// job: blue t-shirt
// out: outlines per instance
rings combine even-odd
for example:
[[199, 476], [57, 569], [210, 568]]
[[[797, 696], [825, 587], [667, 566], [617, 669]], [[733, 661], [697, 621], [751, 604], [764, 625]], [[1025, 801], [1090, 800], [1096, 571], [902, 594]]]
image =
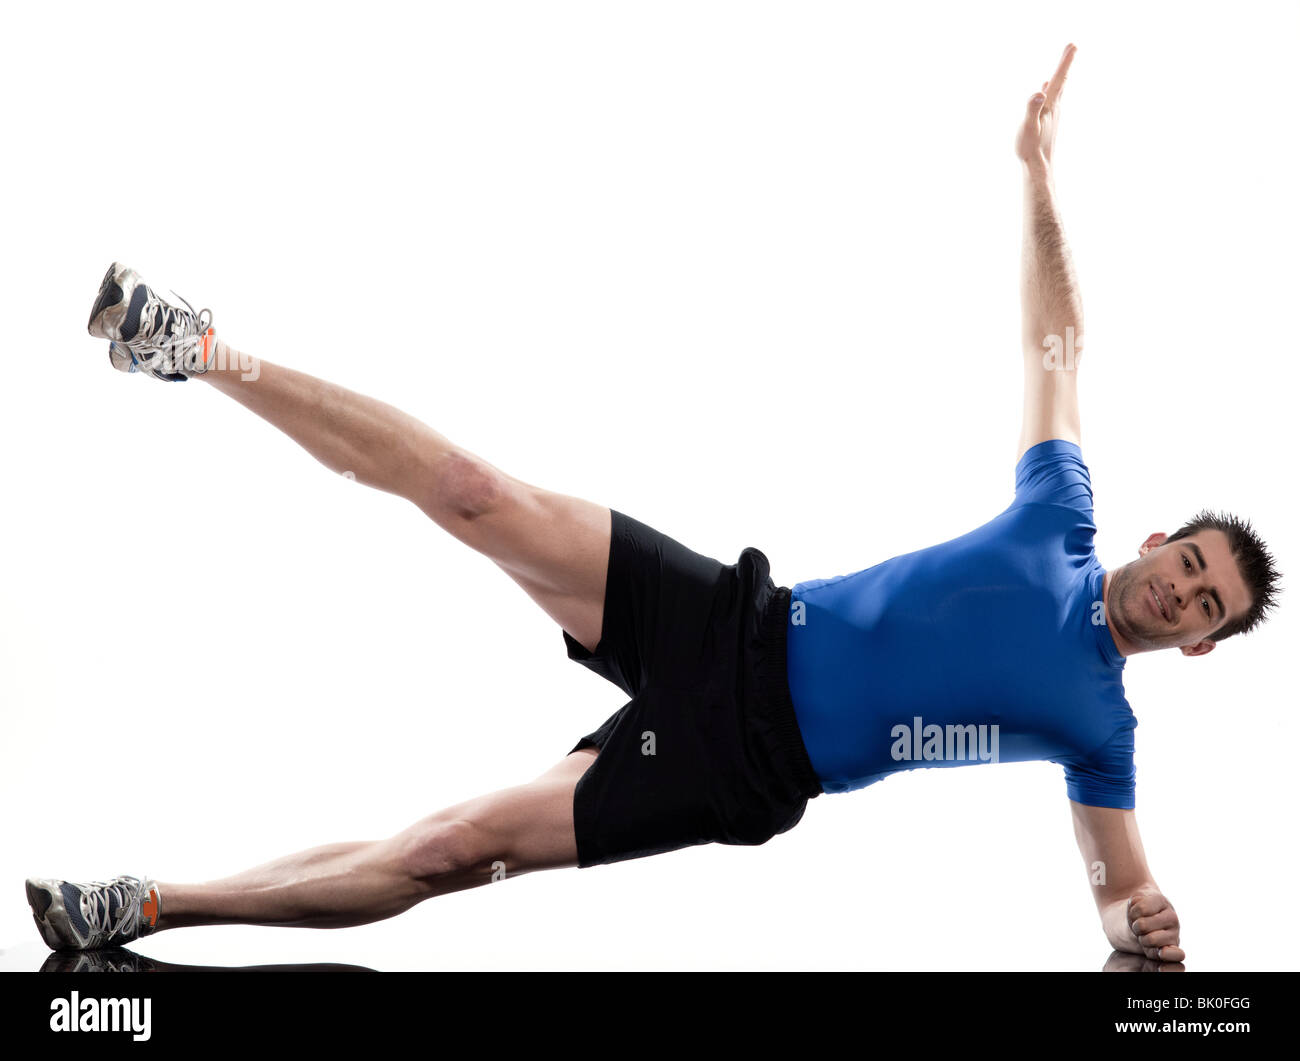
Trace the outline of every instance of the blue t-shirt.
[[1105, 623], [1102, 567], [1095, 556], [1092, 488], [1078, 444], [1050, 439], [1027, 450], [1016, 468], [1015, 500], [1003, 513], [977, 529], [952, 541], [897, 557], [851, 575], [800, 583], [793, 588], [787, 650], [789, 687], [807, 752], [826, 793], [862, 788], [900, 770], [995, 761], [1049, 760], [1064, 766], [1069, 799], [1088, 805], [1129, 809], [1135, 806], [1134, 717], [1122, 689], [1123, 660]]

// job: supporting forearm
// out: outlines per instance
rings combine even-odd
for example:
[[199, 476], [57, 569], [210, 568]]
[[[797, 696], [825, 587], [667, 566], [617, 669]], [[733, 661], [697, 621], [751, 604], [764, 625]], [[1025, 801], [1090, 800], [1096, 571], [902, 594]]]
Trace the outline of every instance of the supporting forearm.
[[1080, 290], [1056, 201], [1056, 195], [1050, 168], [1025, 166], [1021, 287], [1023, 352], [1027, 355], [1042, 356], [1045, 350], [1044, 341], [1048, 336], [1057, 336], [1063, 345], [1073, 336], [1072, 349], [1081, 351], [1083, 343], [1083, 316]]

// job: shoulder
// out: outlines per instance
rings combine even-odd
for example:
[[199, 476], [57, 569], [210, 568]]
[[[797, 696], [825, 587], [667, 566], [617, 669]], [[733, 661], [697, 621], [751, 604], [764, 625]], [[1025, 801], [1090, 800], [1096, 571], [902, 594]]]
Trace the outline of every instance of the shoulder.
[[1084, 462], [1079, 444], [1065, 439], [1049, 439], [1029, 447], [1020, 458], [1015, 468], [1015, 504], [1035, 503], [1060, 505], [1092, 514], [1093, 496], [1089, 470]]

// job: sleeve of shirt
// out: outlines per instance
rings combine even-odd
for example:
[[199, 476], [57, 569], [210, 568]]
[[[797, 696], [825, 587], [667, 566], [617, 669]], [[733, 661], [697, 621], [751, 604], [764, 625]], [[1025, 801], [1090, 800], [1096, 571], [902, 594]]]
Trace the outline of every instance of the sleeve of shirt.
[[1028, 449], [1017, 465], [1015, 475], [1015, 499], [1011, 507], [1034, 503], [1060, 505], [1086, 515], [1090, 523], [1093, 515], [1093, 499], [1089, 471], [1083, 460], [1079, 445], [1065, 440], [1055, 439], [1042, 442]]
[[1134, 762], [1134, 725], [1128, 725], [1117, 731], [1107, 743], [1083, 760], [1058, 760], [1064, 768], [1068, 798], [1083, 805], [1131, 810], [1135, 808], [1136, 772]]

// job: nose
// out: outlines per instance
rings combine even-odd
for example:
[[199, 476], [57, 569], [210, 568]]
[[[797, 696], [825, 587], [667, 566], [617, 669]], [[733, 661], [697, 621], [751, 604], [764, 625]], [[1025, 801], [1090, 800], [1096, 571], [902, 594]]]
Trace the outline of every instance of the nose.
[[1185, 600], [1190, 599], [1194, 594], [1192, 587], [1189, 585], [1181, 592], [1176, 584], [1172, 584], [1170, 588], [1171, 594], [1175, 602], [1177, 609], [1182, 610], [1185, 606]]

